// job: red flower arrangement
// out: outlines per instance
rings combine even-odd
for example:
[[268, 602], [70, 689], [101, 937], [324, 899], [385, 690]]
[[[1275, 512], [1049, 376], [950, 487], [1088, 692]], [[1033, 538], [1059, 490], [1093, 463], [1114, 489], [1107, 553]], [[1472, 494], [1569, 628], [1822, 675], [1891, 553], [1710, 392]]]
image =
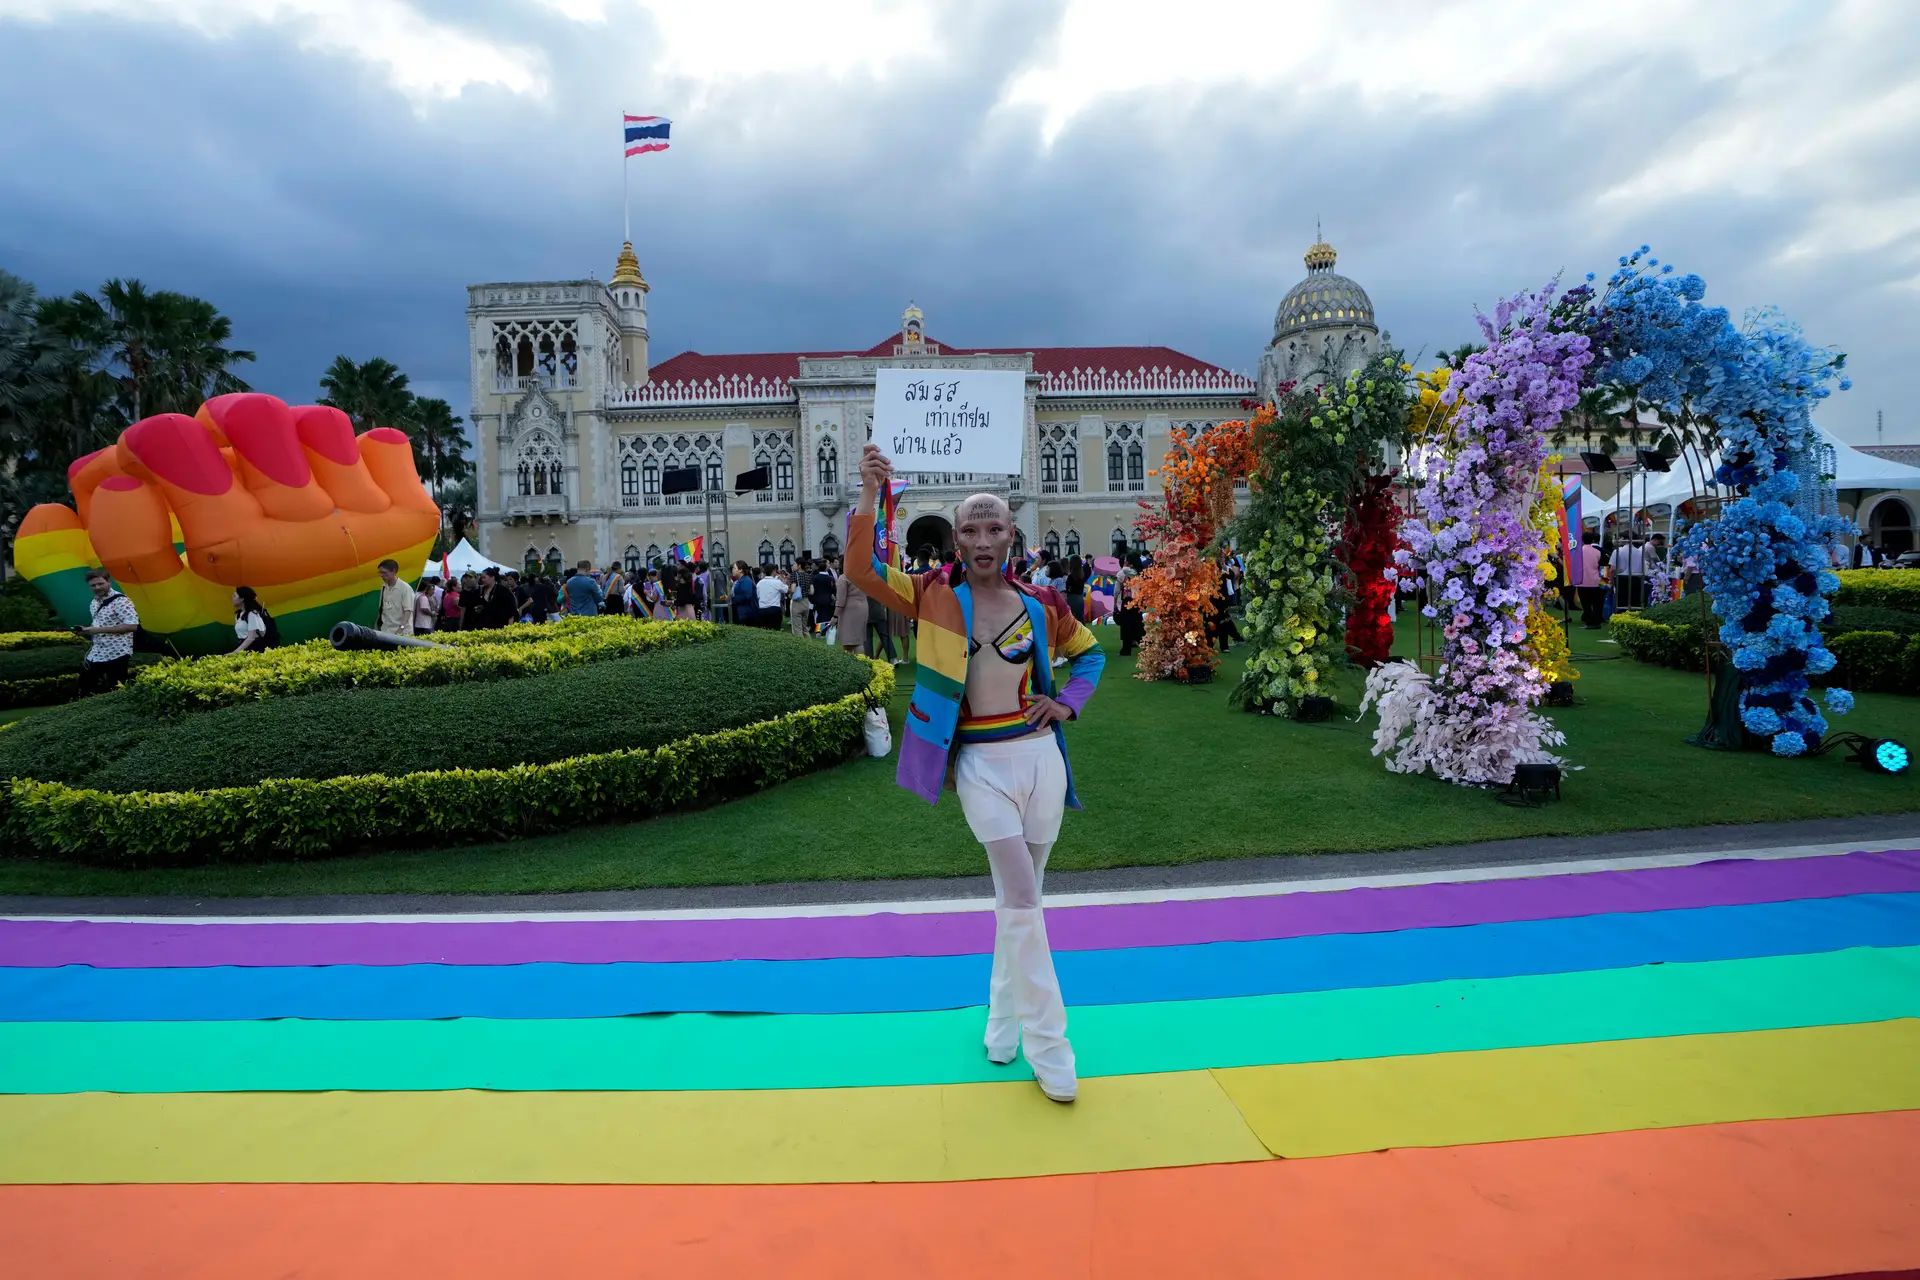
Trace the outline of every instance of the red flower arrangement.
[[1352, 603], [1349, 609], [1345, 641], [1348, 655], [1356, 665], [1369, 670], [1389, 659], [1393, 638], [1390, 606], [1396, 584], [1385, 576], [1399, 545], [1398, 531], [1402, 516], [1394, 490], [1394, 473], [1365, 476], [1351, 498], [1345, 514], [1343, 534]]

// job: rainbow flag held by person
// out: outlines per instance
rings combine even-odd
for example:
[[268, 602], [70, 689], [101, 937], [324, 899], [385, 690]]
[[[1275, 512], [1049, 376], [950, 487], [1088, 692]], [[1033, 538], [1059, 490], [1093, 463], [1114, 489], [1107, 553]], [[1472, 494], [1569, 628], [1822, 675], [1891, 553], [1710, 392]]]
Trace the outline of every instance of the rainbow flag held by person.
[[[890, 481], [887, 490], [882, 494], [875, 515], [874, 558], [896, 569], [902, 568], [902, 546], [903, 534], [899, 521], [899, 498], [911, 482], [897, 478]], [[854, 514], [851, 510], [848, 515], [848, 537], [850, 541]]]
[[689, 540], [670, 546], [668, 552], [670, 558], [676, 562], [689, 563], [703, 559], [704, 547], [704, 535], [696, 535]]

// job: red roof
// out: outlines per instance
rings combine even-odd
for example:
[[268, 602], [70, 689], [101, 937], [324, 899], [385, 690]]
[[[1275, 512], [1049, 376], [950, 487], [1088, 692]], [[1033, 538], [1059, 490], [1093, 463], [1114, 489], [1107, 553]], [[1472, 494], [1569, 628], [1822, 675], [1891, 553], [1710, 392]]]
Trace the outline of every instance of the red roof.
[[[1164, 346], [955, 348], [929, 340], [944, 354], [1031, 354], [1036, 373], [1066, 373], [1075, 370], [1105, 369], [1117, 372], [1131, 372], [1142, 368], [1171, 369], [1177, 372], [1228, 372], [1206, 362]], [[689, 350], [651, 367], [650, 377], [653, 382], [700, 381], [729, 377], [788, 380], [798, 376], [800, 358], [846, 356], [889, 357], [903, 338], [899, 332], [862, 351], [836, 351], [707, 355]]]

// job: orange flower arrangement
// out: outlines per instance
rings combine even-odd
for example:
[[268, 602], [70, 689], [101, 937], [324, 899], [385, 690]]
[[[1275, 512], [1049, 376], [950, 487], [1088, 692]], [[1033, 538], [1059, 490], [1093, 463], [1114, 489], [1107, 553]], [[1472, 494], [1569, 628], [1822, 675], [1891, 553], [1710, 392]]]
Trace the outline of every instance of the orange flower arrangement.
[[1162, 481], [1162, 497], [1157, 505], [1144, 502], [1135, 526], [1142, 536], [1157, 541], [1153, 564], [1133, 584], [1134, 597], [1145, 616], [1145, 632], [1136, 669], [1136, 678], [1185, 680], [1190, 668], [1217, 666], [1217, 655], [1207, 641], [1206, 616], [1219, 585], [1219, 567], [1203, 554], [1234, 510], [1234, 485], [1250, 473], [1255, 462], [1254, 431], [1272, 411], [1262, 407], [1253, 422], [1229, 421], [1195, 437], [1176, 427], [1162, 465], [1152, 473]]

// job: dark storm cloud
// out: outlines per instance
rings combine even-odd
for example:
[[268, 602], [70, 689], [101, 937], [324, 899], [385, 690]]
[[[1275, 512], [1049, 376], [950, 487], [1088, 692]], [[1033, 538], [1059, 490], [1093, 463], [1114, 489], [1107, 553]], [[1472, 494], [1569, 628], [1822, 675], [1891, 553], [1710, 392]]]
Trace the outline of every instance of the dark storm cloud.
[[[1913, 244], [1784, 261], [1824, 196], [1821, 190], [1600, 199], [1737, 97], [1738, 83], [1705, 78], [1680, 57], [1605, 57], [1563, 84], [1448, 105], [1382, 105], [1341, 84], [1238, 85], [1102, 97], [1045, 145], [1039, 109], [997, 106], [1054, 37], [1056, 7], [962, 5], [941, 22], [941, 54], [888, 74], [782, 74], [696, 84], [634, 61], [645, 15], [621, 13], [623, 40], [524, 3], [444, 1], [419, 11], [521, 51], [548, 86], [540, 98], [472, 84], [455, 101], [411, 101], [375, 65], [298, 48], [285, 29], [256, 27], [216, 40], [179, 27], [74, 19], [46, 25], [0, 24], [0, 113], [33, 126], [0, 131], [0, 262], [57, 292], [125, 274], [211, 297], [235, 318], [240, 343], [260, 351], [257, 385], [303, 399], [332, 355], [384, 355], [465, 408], [465, 286], [473, 281], [607, 276], [620, 238], [620, 174], [613, 120], [622, 107], [674, 116], [675, 149], [632, 161], [635, 237], [650, 284], [655, 358], [690, 348], [708, 352], [865, 346], [890, 332], [909, 297], [920, 302], [936, 338], [978, 345], [1164, 343], [1243, 371], [1252, 368], [1318, 219], [1402, 346], [1428, 352], [1473, 336], [1472, 309], [1564, 269], [1571, 280], [1645, 241], [1710, 281], [1710, 298], [1735, 308], [1777, 301], [1821, 340], [1849, 348], [1859, 387], [1822, 417], [1855, 440], [1870, 436], [1874, 406], [1920, 429], [1896, 395], [1920, 295], [1891, 281], [1915, 273]], [[1920, 169], [1915, 139], [1903, 136], [1852, 156], [1848, 182], [1896, 196]]]

